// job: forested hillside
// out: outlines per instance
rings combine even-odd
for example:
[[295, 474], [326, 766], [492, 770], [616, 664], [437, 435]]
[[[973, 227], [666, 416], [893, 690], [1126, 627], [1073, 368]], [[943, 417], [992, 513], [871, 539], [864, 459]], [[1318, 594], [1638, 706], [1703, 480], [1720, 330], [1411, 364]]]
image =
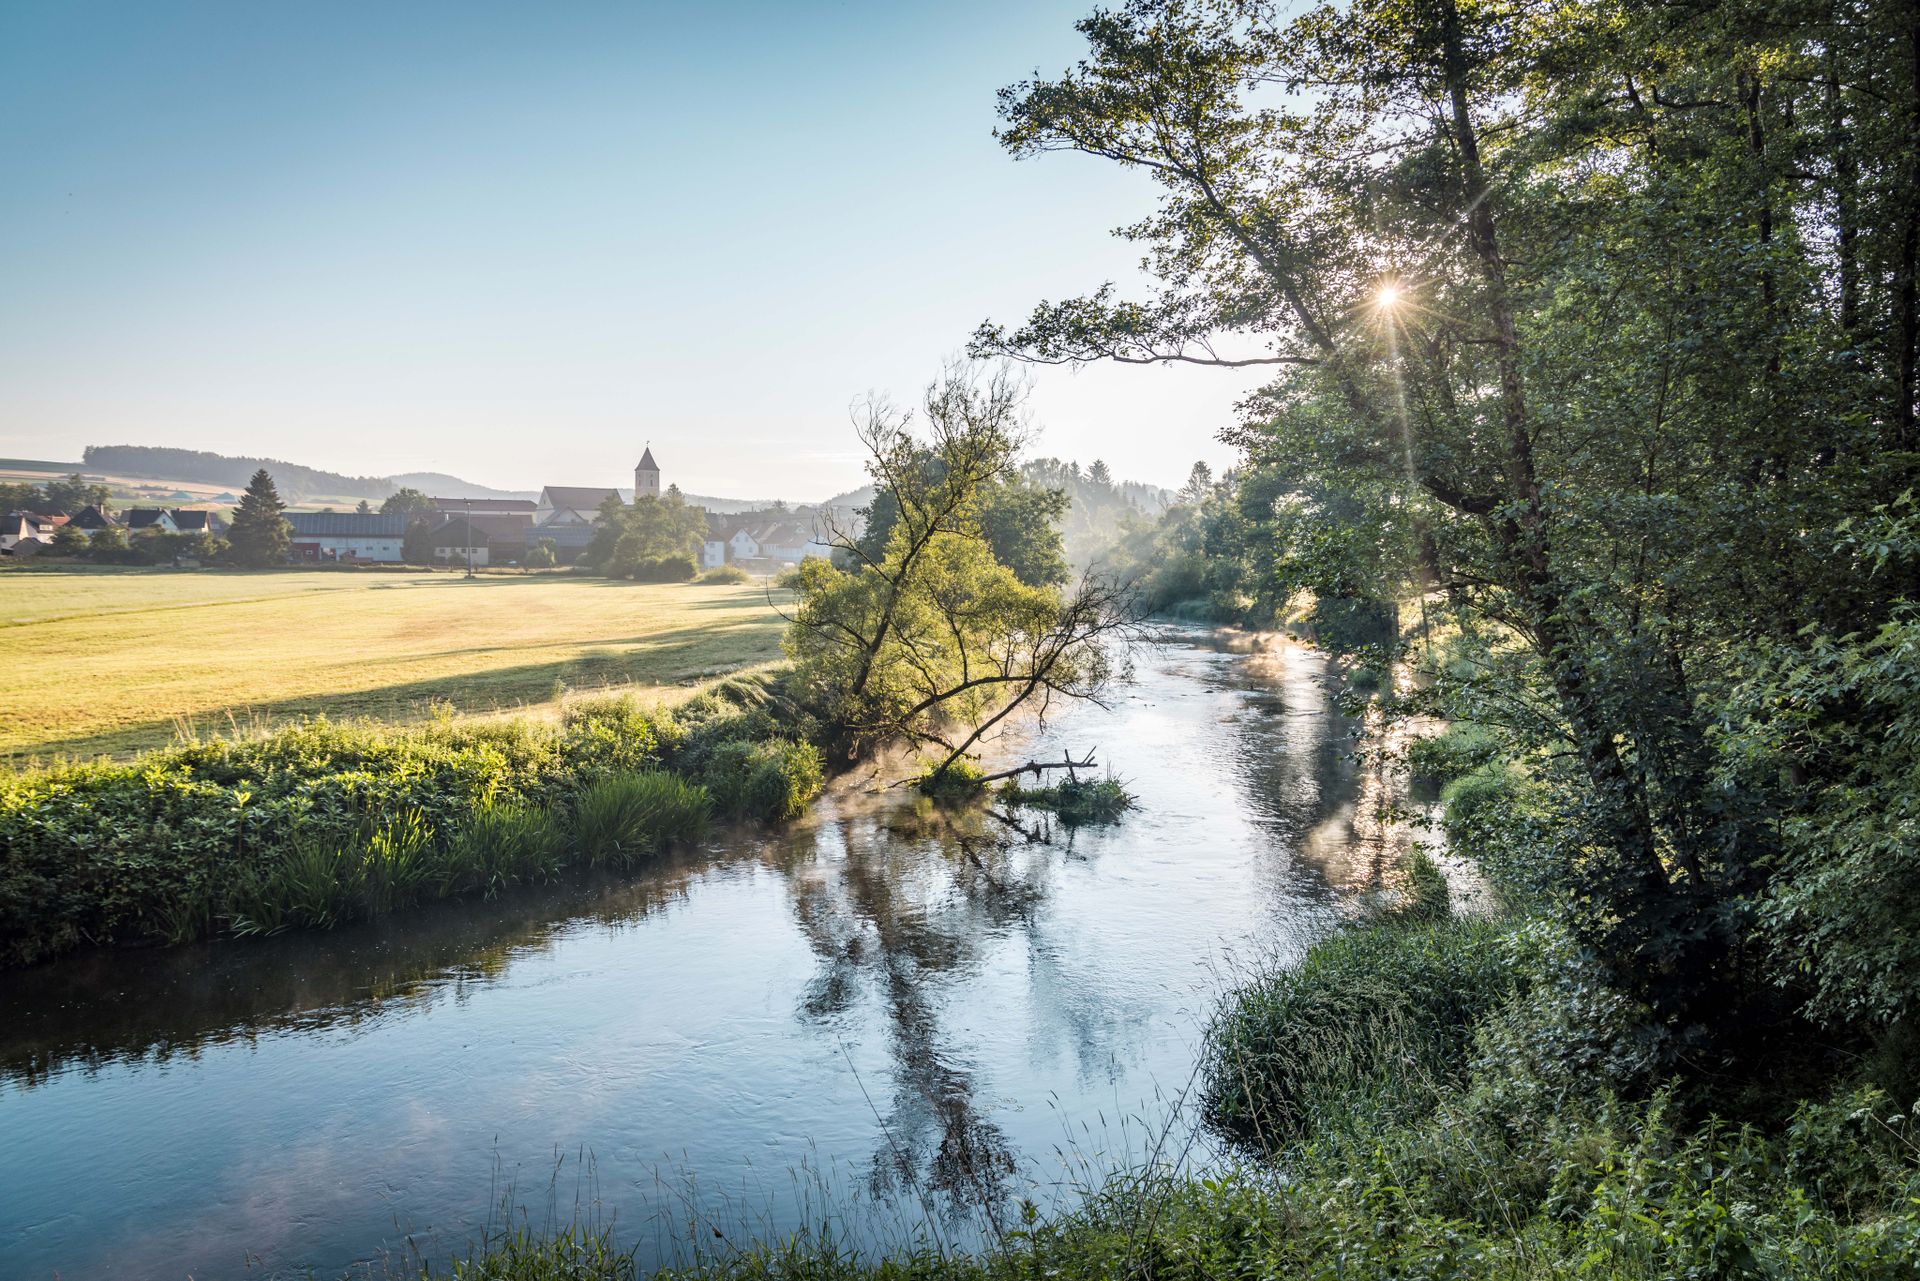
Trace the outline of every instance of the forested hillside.
[[404, 485], [430, 491], [436, 495], [458, 497], [508, 497], [528, 495], [480, 486], [440, 473], [414, 473], [394, 477], [350, 476], [275, 459], [224, 455], [211, 452], [157, 446], [97, 445], [85, 448], [82, 461], [89, 470], [104, 473], [222, 485], [237, 490], [244, 488], [255, 472], [264, 467], [274, 476], [279, 489], [293, 501], [316, 497], [383, 499]]

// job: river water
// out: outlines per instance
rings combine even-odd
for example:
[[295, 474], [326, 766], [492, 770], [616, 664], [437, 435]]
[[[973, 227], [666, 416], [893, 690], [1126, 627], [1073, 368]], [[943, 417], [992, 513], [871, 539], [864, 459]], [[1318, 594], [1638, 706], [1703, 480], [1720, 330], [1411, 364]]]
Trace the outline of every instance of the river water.
[[1380, 781], [1350, 760], [1352, 727], [1329, 707], [1324, 659], [1304, 647], [1176, 634], [1136, 658], [1136, 678], [1105, 707], [1078, 706], [995, 747], [1007, 761], [1091, 750], [1139, 796], [1139, 808], [1115, 827], [1046, 830], [1035, 816], [944, 815], [907, 794], [846, 779], [790, 830], [725, 832], [701, 849], [629, 878], [578, 882], [488, 903], [442, 905], [337, 933], [81, 957], [0, 977], [0, 1269], [6, 1278], [330, 1276], [446, 1256], [503, 1219], [593, 1219], [655, 1264], [822, 1222], [863, 1247], [969, 1243], [1023, 1197], [1054, 1208], [1110, 1170], [1154, 1158], [1216, 1159], [1184, 1106], [1211, 1003], [1237, 967], [1293, 955], [1334, 926], [1353, 894], [1378, 883], [1408, 837], [1374, 819]]

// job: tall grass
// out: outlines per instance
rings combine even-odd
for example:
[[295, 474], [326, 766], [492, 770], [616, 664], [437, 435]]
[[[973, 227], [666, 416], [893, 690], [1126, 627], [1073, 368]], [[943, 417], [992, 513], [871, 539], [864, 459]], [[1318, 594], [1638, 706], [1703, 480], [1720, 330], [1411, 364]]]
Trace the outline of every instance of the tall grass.
[[1260, 975], [1233, 994], [1217, 1016], [1208, 1039], [1204, 1104], [1210, 1119], [1229, 1133], [1268, 1149], [1298, 1137], [1309, 1125], [1368, 1124], [1420, 1114], [1465, 1070], [1467, 1029], [1515, 993], [1517, 976], [1505, 952], [1503, 929], [1491, 922], [1452, 918], [1421, 920], [1386, 916], [1351, 929], [1315, 947], [1301, 964]]
[[706, 788], [659, 770], [641, 773], [610, 776], [589, 786], [578, 798], [575, 809], [575, 831], [578, 848], [587, 863], [625, 869], [654, 854], [670, 843], [692, 839], [704, 832], [712, 805]]
[[450, 843], [442, 867], [439, 891], [444, 896], [478, 893], [490, 898], [512, 886], [553, 880], [565, 865], [568, 849], [565, 829], [549, 808], [493, 800], [476, 808]]
[[266, 860], [239, 883], [228, 897], [226, 909], [232, 931], [240, 935], [269, 934], [292, 928], [325, 928], [413, 905], [435, 886], [438, 857], [433, 846], [433, 832], [418, 811], [408, 811], [397, 819], [354, 839], [343, 840], [324, 833], [300, 833], [277, 857]]

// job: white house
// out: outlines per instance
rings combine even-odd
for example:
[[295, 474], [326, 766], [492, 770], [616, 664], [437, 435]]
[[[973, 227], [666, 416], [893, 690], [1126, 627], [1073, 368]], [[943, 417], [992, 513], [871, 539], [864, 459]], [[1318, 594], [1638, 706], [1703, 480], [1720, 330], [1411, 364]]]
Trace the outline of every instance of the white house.
[[179, 533], [180, 529], [171, 511], [163, 508], [131, 508], [125, 514], [125, 524], [130, 534], [137, 534], [152, 530], [168, 534]]
[[297, 559], [316, 561], [361, 561], [395, 563], [403, 561], [403, 545], [409, 519], [405, 514], [379, 514], [286, 512], [285, 517], [292, 527], [292, 551]]
[[0, 523], [0, 550], [9, 550], [22, 541], [37, 541], [42, 544], [50, 542], [54, 531], [67, 520], [64, 516], [19, 511], [10, 513]]

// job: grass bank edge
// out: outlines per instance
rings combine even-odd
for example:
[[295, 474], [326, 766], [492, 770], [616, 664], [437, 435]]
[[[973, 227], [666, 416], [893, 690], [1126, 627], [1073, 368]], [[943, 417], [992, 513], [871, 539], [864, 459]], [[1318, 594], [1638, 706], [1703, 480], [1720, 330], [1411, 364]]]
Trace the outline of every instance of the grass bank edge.
[[457, 721], [401, 729], [315, 720], [251, 739], [186, 742], [121, 761], [67, 763], [0, 776], [0, 966], [30, 964], [85, 946], [180, 943], [229, 934], [327, 927], [437, 898], [495, 893], [512, 885], [550, 879], [569, 866], [630, 866], [676, 840], [691, 839], [713, 817], [780, 822], [798, 815], [824, 784], [824, 764], [803, 716], [780, 694], [778, 673], [727, 679], [673, 710], [643, 707], [632, 695], [571, 701], [556, 724], [531, 720]]

